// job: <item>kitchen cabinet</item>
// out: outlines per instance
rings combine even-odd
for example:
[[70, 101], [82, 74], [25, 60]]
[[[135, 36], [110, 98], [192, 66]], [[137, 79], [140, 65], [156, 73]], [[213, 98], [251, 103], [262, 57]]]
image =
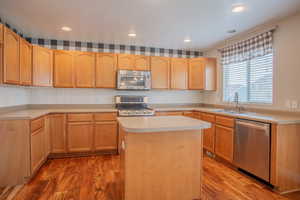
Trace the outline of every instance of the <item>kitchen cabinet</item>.
[[24, 39], [20, 39], [20, 84], [29, 86], [32, 85], [32, 50], [32, 45], [25, 40]]
[[74, 55], [74, 60], [75, 80], [75, 87], [78, 88], [91, 88], [95, 87], [95, 72], [96, 62], [96, 58], [94, 53], [84, 52], [75, 52]]
[[4, 27], [4, 39], [3, 58], [3, 82], [9, 84], [19, 84], [20, 80], [20, 59], [19, 55], [20, 51], [19, 52], [20, 38], [16, 33], [6, 27]]
[[166, 111], [168, 112], [156, 112], [156, 116], [182, 116], [183, 114], [183, 112], [182, 112], [168, 111], [170, 112]]
[[115, 121], [104, 121], [102, 122], [95, 122], [95, 134], [94, 141], [95, 145], [94, 147], [95, 151], [100, 150], [116, 150], [118, 145], [118, 129], [117, 122]]
[[53, 62], [53, 51], [49, 49], [34, 45], [33, 48], [33, 85], [36, 86], [43, 86], [48, 87], [52, 86], [52, 82]]
[[98, 53], [96, 57], [96, 87], [99, 88], [116, 88], [116, 82], [117, 62], [117, 58], [116, 54], [104, 53]]
[[139, 55], [123, 54], [118, 54], [118, 69], [125, 70], [150, 70], [150, 57], [148, 56]]
[[64, 114], [53, 114], [49, 115], [49, 129], [50, 141], [50, 145], [51, 153], [65, 153], [66, 151], [66, 115]]
[[46, 159], [47, 157], [45, 149], [45, 135], [44, 118], [42, 117], [31, 121], [31, 126], [30, 145], [31, 165], [31, 175], [35, 173], [40, 167]]
[[150, 70], [150, 57], [148, 56], [139, 55], [135, 55], [134, 58], [134, 62], [135, 70], [141, 70], [145, 71], [146, 70]]
[[151, 65], [152, 85], [152, 89], [169, 89], [170, 87], [170, 58], [164, 57], [152, 56], [151, 59]]
[[2, 24], [0, 24], [0, 44], [4, 43], [3, 42], [3, 37], [4, 25]]
[[233, 160], [234, 141], [234, 132], [233, 128], [231, 128], [216, 124], [216, 130], [215, 135], [216, 133], [215, 146], [215, 151], [216, 155], [230, 162], [234, 161]]
[[171, 58], [171, 89], [185, 90], [188, 89], [188, 59], [182, 58]]
[[199, 58], [195, 58], [189, 59], [189, 89], [192, 90], [216, 90], [216, 63], [216, 59], [214, 58], [206, 58], [203, 57]]
[[205, 60], [202, 58], [195, 58], [189, 60], [189, 89], [194, 90], [203, 90], [204, 88], [205, 74], [204, 76], [205, 66]]
[[64, 51], [59, 50], [55, 51], [54, 52], [54, 87], [71, 88], [74, 86], [73, 65], [73, 56], [72, 52], [68, 51]]
[[67, 132], [67, 136], [68, 152], [85, 152], [92, 151], [93, 147], [93, 123], [91, 122], [70, 122], [68, 123]]
[[118, 69], [121, 70], [135, 70], [135, 65], [134, 67], [135, 61], [134, 55], [128, 54], [118, 54], [117, 59], [118, 63], [117, 61]]
[[207, 129], [206, 128], [203, 132], [203, 147], [207, 150], [213, 153], [215, 153], [215, 131], [216, 133], [215, 126], [215, 115], [206, 113], [202, 113], [202, 120], [205, 121], [210, 122], [211, 124], [211, 128]]

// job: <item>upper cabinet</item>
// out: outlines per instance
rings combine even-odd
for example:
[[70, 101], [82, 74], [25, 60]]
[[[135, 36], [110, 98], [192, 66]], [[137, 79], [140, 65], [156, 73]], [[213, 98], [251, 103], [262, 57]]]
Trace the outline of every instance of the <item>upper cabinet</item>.
[[3, 53], [4, 51], [3, 58], [3, 81], [4, 83], [13, 84], [19, 84], [20, 80], [20, 68], [19, 49], [20, 37], [15, 33], [11, 30], [5, 27], [4, 30], [4, 46]]
[[52, 86], [52, 82], [53, 62], [53, 51], [49, 49], [38, 46], [33, 46], [33, 85], [38, 86], [44, 86], [48, 87]]
[[216, 59], [214, 58], [206, 58], [202, 57], [204, 58], [196, 58], [190, 59], [189, 64], [189, 89], [194, 90], [216, 90]]
[[4, 29], [3, 26], [4, 28], [3, 24], [0, 24], [0, 44], [3, 43], [3, 33]]
[[135, 65], [135, 62], [134, 55], [126, 54], [118, 54], [117, 58], [118, 60], [118, 69], [125, 70], [135, 70], [134, 63]]
[[117, 58], [116, 54], [104, 53], [98, 53], [96, 57], [96, 87], [101, 88], [116, 88], [116, 80], [117, 62]]
[[20, 39], [20, 84], [23, 85], [28, 85], [26, 86], [32, 85], [32, 45], [25, 40], [24, 39]]
[[171, 58], [171, 89], [185, 90], [188, 89], [188, 59], [184, 58]]
[[164, 57], [151, 57], [151, 65], [152, 83], [152, 89], [169, 89], [170, 87], [170, 58]]
[[54, 51], [54, 87], [57, 87], [70, 88], [74, 86], [73, 71], [73, 55], [71, 51], [67, 51], [57, 50], [58, 51]]
[[123, 54], [118, 54], [118, 69], [127, 70], [150, 70], [150, 57], [148, 56], [139, 55]]
[[189, 89], [194, 90], [203, 90], [204, 88], [204, 84], [205, 78], [204, 74], [205, 70], [205, 59], [203, 58], [193, 58], [195, 59], [190, 59], [189, 64]]
[[96, 58], [94, 53], [84, 52], [75, 52], [74, 55], [74, 60], [75, 80], [75, 87], [78, 88], [91, 88], [95, 87], [95, 74]]
[[150, 70], [150, 57], [148, 56], [139, 55], [135, 55], [134, 58], [134, 62], [135, 70]]

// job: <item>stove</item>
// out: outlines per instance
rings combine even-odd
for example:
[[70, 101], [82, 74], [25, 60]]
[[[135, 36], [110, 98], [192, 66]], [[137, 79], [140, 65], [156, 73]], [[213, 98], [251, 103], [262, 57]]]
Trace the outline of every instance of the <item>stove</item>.
[[155, 113], [155, 111], [148, 106], [148, 97], [144, 96], [133, 96], [124, 95], [120, 96], [116, 96], [115, 98], [116, 102], [116, 108], [117, 106], [119, 116], [153, 116]]

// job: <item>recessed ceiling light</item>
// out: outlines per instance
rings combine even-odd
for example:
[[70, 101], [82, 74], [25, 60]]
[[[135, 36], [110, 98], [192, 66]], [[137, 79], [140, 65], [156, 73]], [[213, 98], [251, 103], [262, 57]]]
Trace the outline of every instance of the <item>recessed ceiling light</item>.
[[232, 12], [234, 13], [238, 13], [242, 12], [246, 9], [244, 5], [233, 5], [232, 8]]
[[61, 28], [63, 31], [67, 31], [68, 32], [73, 30], [69, 27], [65, 26], [64, 26]]
[[136, 37], [136, 34], [134, 33], [129, 33], [128, 36], [131, 37]]
[[183, 40], [185, 41], [183, 42], [187, 43], [191, 42], [191, 39], [187, 38]]

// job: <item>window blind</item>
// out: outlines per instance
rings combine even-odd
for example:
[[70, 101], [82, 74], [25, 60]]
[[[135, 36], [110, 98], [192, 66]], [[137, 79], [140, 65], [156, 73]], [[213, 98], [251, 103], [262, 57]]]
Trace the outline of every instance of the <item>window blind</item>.
[[273, 92], [273, 53], [271, 53], [261, 56], [256, 57], [245, 61], [223, 65], [223, 101], [232, 102], [234, 98], [236, 91], [239, 95], [239, 101], [246, 103], [272, 103]]

